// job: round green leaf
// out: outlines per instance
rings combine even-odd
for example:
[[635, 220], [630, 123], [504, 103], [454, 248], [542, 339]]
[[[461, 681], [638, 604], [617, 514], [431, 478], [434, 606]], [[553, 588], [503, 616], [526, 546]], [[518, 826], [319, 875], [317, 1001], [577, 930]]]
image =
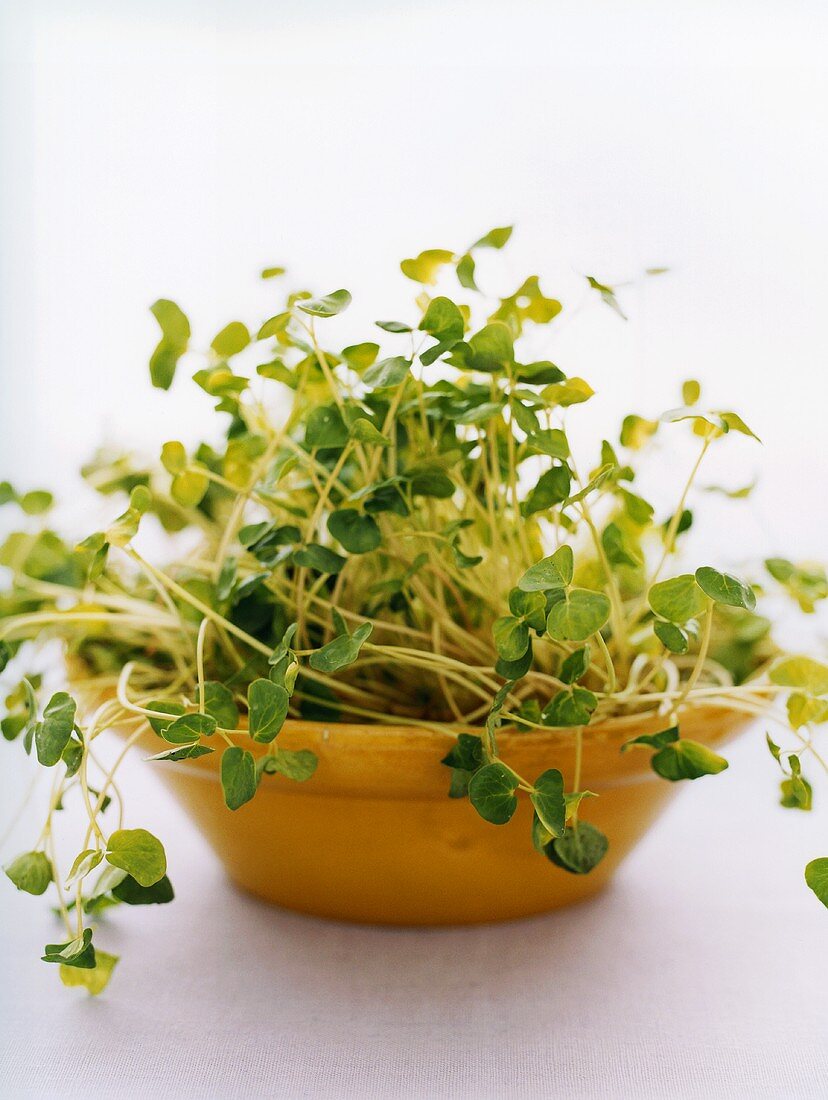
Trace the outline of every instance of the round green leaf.
[[518, 587], [524, 591], [547, 591], [553, 589], [566, 587], [571, 583], [574, 571], [574, 560], [571, 548], [567, 545], [563, 545], [551, 555], [534, 564], [523, 574], [518, 583]]
[[673, 623], [684, 623], [705, 611], [707, 602], [703, 593], [696, 582], [696, 578], [691, 574], [684, 574], [653, 585], [649, 590], [648, 599], [651, 609], [662, 618]]
[[796, 656], [783, 659], [774, 666], [769, 673], [769, 677], [773, 683], [782, 686], [788, 686], [801, 689], [811, 695], [820, 696], [828, 694], [828, 666], [809, 657], [803, 656]]
[[382, 538], [380, 530], [375, 520], [370, 516], [361, 513], [356, 509], [346, 508], [335, 511], [329, 516], [327, 524], [330, 533], [349, 553], [362, 554], [374, 550], [381, 544]]
[[221, 765], [221, 780], [226, 806], [231, 810], [236, 810], [254, 797], [257, 787], [257, 779], [255, 761], [252, 753], [237, 746], [227, 747], [222, 756]]
[[689, 638], [686, 632], [675, 623], [658, 620], [653, 623], [654, 632], [658, 638], [667, 649], [674, 653], [683, 654], [689, 650]]
[[396, 356], [381, 360], [367, 369], [363, 376], [363, 381], [366, 386], [372, 389], [383, 389], [395, 387], [400, 384], [408, 377], [412, 361], [402, 356]]
[[339, 289], [329, 294], [316, 298], [300, 300], [296, 303], [299, 309], [308, 314], [323, 318], [334, 316], [345, 310], [351, 302], [352, 298], [350, 293], [344, 289]]
[[679, 739], [656, 752], [651, 760], [652, 768], [657, 774], [670, 781], [693, 780], [706, 775], [716, 774], [728, 768], [728, 761], [703, 745], [691, 740]]
[[517, 807], [517, 799], [514, 792], [517, 788], [519, 781], [516, 775], [502, 763], [494, 762], [480, 768], [473, 776], [469, 782], [468, 790], [470, 801], [481, 817], [493, 824], [505, 824], [511, 819]]
[[128, 875], [112, 888], [112, 895], [120, 901], [129, 905], [165, 904], [171, 902], [174, 898], [174, 891], [169, 878], [166, 874], [151, 886], [143, 886], [133, 877]]
[[440, 249], [430, 249], [422, 252], [415, 258], [404, 259], [400, 265], [400, 269], [406, 277], [422, 284], [432, 285], [437, 281], [437, 277], [440, 267], [452, 261], [454, 257], [452, 252]]
[[76, 703], [66, 692], [59, 692], [53, 695], [44, 709], [42, 721], [35, 728], [35, 741], [38, 760], [42, 766], [51, 767], [59, 762], [73, 731], [75, 718]]
[[543, 772], [535, 782], [530, 798], [538, 818], [547, 831], [554, 837], [561, 837], [564, 833], [566, 814], [566, 804], [564, 796], [564, 784], [561, 772], [556, 769], [550, 769]]
[[547, 620], [547, 631], [553, 639], [564, 641], [584, 641], [603, 627], [609, 619], [611, 605], [607, 596], [602, 593], [584, 589], [575, 588], [567, 591], [560, 591], [560, 596], [551, 608]]
[[821, 902], [828, 908], [828, 857], [820, 857], [809, 862], [805, 869], [805, 880], [807, 884]]
[[47, 889], [53, 878], [53, 872], [52, 865], [45, 853], [36, 851], [20, 855], [4, 868], [6, 875], [18, 890], [34, 895], [42, 895]]
[[373, 342], [364, 342], [349, 346], [343, 349], [341, 353], [342, 358], [357, 372], [361, 372], [371, 366], [375, 361], [380, 349], [378, 344]]
[[166, 872], [166, 856], [163, 846], [159, 840], [145, 829], [120, 829], [112, 833], [108, 842], [106, 858], [111, 865], [126, 871], [130, 875], [141, 885], [147, 887], [152, 886], [162, 878]]
[[525, 622], [512, 616], [505, 616], [497, 619], [493, 626], [493, 634], [496, 648], [499, 655], [504, 661], [516, 661], [523, 657], [529, 647], [530, 641], [529, 628]]
[[250, 334], [246, 326], [241, 322], [236, 321], [228, 324], [216, 335], [211, 344], [212, 350], [223, 360], [241, 352], [250, 342]]
[[236, 730], [238, 723], [239, 713], [232, 692], [223, 684], [213, 681], [206, 681], [204, 685], [204, 709], [213, 722], [223, 729], [230, 730]]
[[262, 758], [261, 769], [265, 774], [280, 774], [295, 782], [304, 782], [311, 778], [317, 768], [318, 762], [317, 756], [311, 750], [289, 750], [281, 749], [275, 756], [269, 755]]
[[337, 671], [353, 663], [358, 657], [362, 645], [370, 635], [374, 626], [370, 622], [360, 625], [352, 635], [344, 634], [334, 639], [310, 656], [309, 663], [313, 669], [329, 673]]
[[[290, 696], [285, 687], [262, 677], [250, 683], [247, 694], [249, 717], [249, 734], [256, 742], [269, 743], [278, 735], [288, 714]], [[226, 751], [222, 758], [222, 767], [227, 756]]]
[[94, 966], [80, 968], [76, 965], [71, 966], [62, 964], [59, 969], [60, 978], [63, 985], [69, 987], [84, 987], [90, 995], [95, 996], [103, 992], [111, 979], [115, 966], [119, 960], [118, 956], [102, 951], [94, 951]]
[[585, 821], [578, 821], [572, 826], [567, 827], [562, 837], [553, 840], [544, 850], [549, 860], [562, 869], [575, 874], [587, 874], [602, 860], [608, 849], [609, 842], [605, 835], [593, 825]]
[[188, 319], [177, 305], [169, 300], [159, 299], [150, 308], [162, 331], [162, 336], [152, 355], [150, 362], [150, 373], [152, 385], [166, 390], [171, 386], [179, 359], [186, 352], [191, 331]]
[[165, 727], [159, 735], [165, 740], [172, 744], [181, 745], [191, 744], [197, 742], [201, 736], [211, 736], [215, 731], [217, 724], [215, 718], [205, 714], [192, 713], [181, 716]]
[[751, 611], [756, 607], [756, 597], [751, 587], [730, 574], [720, 572], [711, 567], [701, 567], [696, 571], [695, 578], [700, 588], [712, 599], [718, 603], [741, 608]]
[[310, 568], [324, 574], [335, 574], [341, 571], [346, 563], [347, 559], [329, 548], [314, 543], [310, 543], [296, 550], [293, 555], [293, 561], [301, 567]]

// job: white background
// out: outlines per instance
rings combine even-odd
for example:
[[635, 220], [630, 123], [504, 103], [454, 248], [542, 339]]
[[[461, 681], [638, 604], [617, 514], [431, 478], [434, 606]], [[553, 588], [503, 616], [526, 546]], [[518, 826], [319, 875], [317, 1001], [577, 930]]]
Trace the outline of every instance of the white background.
[[[101, 438], [152, 451], [171, 434], [197, 439], [211, 403], [182, 378], [169, 396], [149, 391], [145, 366], [157, 333], [146, 307], [158, 296], [173, 297], [191, 316], [198, 347], [236, 316], [253, 323], [273, 312], [273, 289], [256, 278], [264, 265], [286, 264], [294, 283], [322, 292], [345, 285], [354, 293], [354, 308], [337, 323], [343, 343], [368, 336], [374, 317], [409, 315], [414, 291], [396, 264], [427, 246], [460, 250], [494, 224], [518, 224], [507, 254], [482, 269], [491, 285], [510, 292], [530, 272], [571, 307], [581, 304], [584, 273], [634, 285], [624, 292], [627, 324], [594, 302], [543, 349], [569, 373], [586, 375], [599, 394], [580, 422], [604, 433], [631, 409], [649, 415], [675, 404], [681, 378], [701, 378], [713, 405], [738, 408], [766, 444], [726, 439], [705, 480], [736, 487], [762, 474], [755, 499], [727, 523], [717, 502], [699, 544], [740, 561], [768, 552], [825, 558], [828, 181], [828, 14], [822, 3], [369, 3], [23, 2], [2, 4], [2, 174], [0, 472], [26, 488], [57, 483], [70, 526], [84, 515], [71, 470]], [[244, 983], [229, 984], [235, 1000], [210, 1057], [225, 1060], [216, 1095], [462, 1094], [461, 1078], [488, 1094], [479, 1066], [505, 1048], [509, 1075], [488, 1082], [498, 1095], [697, 1095], [809, 1095], [821, 1002], [813, 975], [824, 958], [825, 923], [799, 881], [802, 861], [824, 841], [824, 825], [774, 811], [770, 772], [762, 809], [749, 809], [758, 834], [706, 826], [705, 851], [729, 854], [710, 880], [694, 846], [693, 822], [722, 807], [714, 784], [693, 791], [639, 856], [610, 900], [584, 913], [587, 952], [574, 916], [466, 940], [458, 933], [420, 941], [328, 930], [265, 912], [228, 894], [215, 875], [180, 903], [210, 926], [208, 959], [180, 943], [173, 906], [154, 960], [167, 972], [186, 961], [184, 993], [162, 1004], [166, 1012], [200, 1015], [231, 976], [211, 914], [233, 923], [233, 966], [249, 973], [257, 959], [238, 954], [246, 938], [284, 962], [265, 965], [246, 1012]], [[47, 918], [6, 898], [24, 959], [15, 969], [18, 1042], [48, 1018], [61, 1037], [45, 1075], [50, 1095], [68, 1087], [55, 1067], [78, 1067], [77, 1041], [111, 1012], [119, 1051], [85, 1080], [89, 1096], [128, 1090], [117, 1065], [136, 1070], [142, 1019], [160, 994], [148, 975], [125, 972], [103, 1011], [65, 1000], [47, 1009], [48, 975], [31, 978], [31, 950]], [[281, 1003], [283, 1085], [227, 1071], [235, 1028], [250, 1025], [265, 1049], [270, 1001]], [[431, 973], [426, 950], [393, 984], [376, 963], [434, 941], [443, 984]], [[686, 468], [689, 453], [679, 441], [663, 451], [653, 488]], [[467, 942], [475, 967], [504, 966], [507, 992], [455, 965]], [[338, 1078], [313, 1076], [325, 1043], [344, 1043]], [[306, 1002], [299, 997], [304, 970], [277, 940], [284, 932], [295, 955], [317, 959]], [[153, 1095], [186, 1094], [184, 1084], [158, 1070], [147, 1086]], [[176, 853], [212, 864], [183, 825]], [[566, 1022], [556, 1062], [542, 1042], [546, 1008], [551, 1036]], [[123, 950], [140, 957], [147, 932], [134, 928]], [[22, 1095], [46, 1094], [38, 1087], [18, 1069], [13, 1081]], [[747, 773], [766, 774], [752, 744], [743, 749]], [[187, 1044], [197, 1030], [176, 1017], [167, 1024]], [[607, 1068], [605, 1040], [626, 1068], [619, 1079]], [[669, 955], [669, 984], [651, 964], [655, 951]], [[457, 1027], [458, 1077], [444, 1034]], [[545, 962], [543, 994], [531, 981], [539, 954]], [[163, 1065], [174, 1065], [175, 1045], [164, 1030]], [[7, 805], [24, 781], [6, 770]], [[554, 999], [554, 973], [563, 967], [565, 1002]], [[644, 267], [669, 265], [667, 276], [642, 281]], [[198, 958], [213, 976], [206, 985], [189, 971]], [[202, 1058], [191, 1094], [208, 1093]], [[439, 1029], [425, 1027], [432, 986]], [[367, 970], [352, 971], [357, 951], [367, 952]], [[142, 1012], [127, 1007], [137, 979]], [[695, 1068], [685, 1082], [679, 1049]], [[723, 1034], [739, 1046], [729, 1064]], [[426, 1064], [445, 1068], [428, 1084]]]

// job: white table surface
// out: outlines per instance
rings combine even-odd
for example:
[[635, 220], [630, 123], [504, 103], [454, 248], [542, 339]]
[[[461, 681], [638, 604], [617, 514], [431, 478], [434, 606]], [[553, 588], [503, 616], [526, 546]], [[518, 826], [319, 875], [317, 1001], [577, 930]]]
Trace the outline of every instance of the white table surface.
[[828, 853], [825, 819], [775, 807], [776, 773], [756, 728], [730, 749], [731, 770], [686, 787], [604, 896], [569, 911], [501, 926], [420, 931], [344, 926], [270, 908], [235, 891], [192, 826], [140, 763], [131, 764], [126, 785], [131, 801], [145, 803], [139, 817], [165, 839], [177, 896], [174, 905], [113, 912], [100, 943], [123, 955], [110, 990], [98, 1000], [60, 986], [55, 969], [37, 961], [41, 946], [56, 929], [43, 901], [2, 889], [3, 1025], [0, 1040], [0, 1095], [6, 1098], [85, 1097], [360, 1097], [619, 1097], [824, 1097], [828, 1092], [828, 914], [801, 882], [806, 858]]

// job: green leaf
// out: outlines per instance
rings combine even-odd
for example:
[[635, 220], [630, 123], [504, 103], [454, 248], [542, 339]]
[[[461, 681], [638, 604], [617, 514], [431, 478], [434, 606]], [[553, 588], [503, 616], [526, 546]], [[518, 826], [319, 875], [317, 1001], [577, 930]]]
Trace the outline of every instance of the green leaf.
[[171, 495], [178, 503], [186, 507], [195, 507], [201, 502], [209, 487], [209, 481], [208, 476], [197, 469], [189, 469], [174, 476], [171, 487]]
[[376, 321], [375, 324], [382, 329], [391, 333], [398, 334], [410, 333], [414, 330], [408, 325], [402, 322], [394, 321]]
[[451, 479], [442, 469], [424, 469], [411, 474], [410, 489], [412, 496], [426, 496], [441, 499], [449, 499], [455, 493], [455, 486]]
[[183, 472], [187, 466], [187, 456], [186, 451], [183, 445], [180, 441], [170, 441], [163, 444], [161, 452], [161, 462], [167, 472], [174, 475]]
[[432, 336], [441, 343], [458, 341], [463, 338], [465, 327], [463, 316], [456, 304], [446, 297], [438, 296], [431, 300], [421, 321], [418, 328]]
[[808, 811], [812, 810], [812, 788], [810, 783], [800, 775], [795, 775], [781, 781], [780, 788], [780, 803], [783, 807]]
[[27, 492], [19, 499], [20, 506], [24, 513], [31, 516], [41, 515], [50, 509], [55, 501], [50, 491], [36, 490]]
[[360, 513], [357, 509], [345, 508], [332, 512], [328, 518], [327, 526], [330, 533], [349, 553], [364, 554], [377, 548], [382, 543], [382, 536], [376, 521], [370, 516]]
[[195, 759], [201, 756], [213, 753], [215, 751], [213, 748], [194, 742], [179, 747], [162, 751], [145, 758], [148, 762], [152, 761], [156, 762], [169, 761], [173, 762], [190, 759]]
[[52, 864], [44, 852], [34, 851], [20, 855], [4, 868], [4, 872], [17, 889], [33, 895], [42, 895], [46, 890], [53, 879], [53, 873]]
[[555, 465], [541, 475], [535, 487], [530, 491], [522, 505], [521, 511], [524, 516], [529, 516], [536, 513], [544, 511], [567, 500], [571, 486], [571, 473], [566, 465]]
[[547, 831], [554, 837], [562, 837], [565, 828], [566, 810], [562, 772], [556, 769], [550, 769], [543, 772], [535, 782], [530, 798], [538, 818]]
[[[164, 700], [152, 700], [146, 705], [146, 709], [150, 711], [168, 714], [174, 717], [180, 716], [185, 713], [185, 708], [180, 704]], [[168, 728], [172, 721], [172, 717], [168, 720], [157, 718], [149, 718], [148, 720], [150, 725], [156, 734], [163, 737], [163, 732]]]
[[[249, 717], [249, 732], [254, 742], [271, 743], [281, 730], [288, 713], [290, 696], [286, 688], [267, 679], [259, 678], [250, 683], [247, 694]], [[227, 758], [226, 751], [222, 758], [222, 769]]]
[[201, 736], [211, 736], [215, 731], [217, 723], [215, 719], [206, 714], [187, 714], [176, 719], [162, 730], [160, 736], [167, 742], [178, 745], [185, 745], [197, 742]]
[[[548, 385], [564, 381], [565, 375], [556, 365], [548, 361], [538, 361], [531, 363], [517, 366], [515, 374], [515, 380], [522, 383], [533, 385]], [[553, 431], [560, 431], [560, 429], [553, 429]]]
[[625, 752], [630, 748], [638, 745], [647, 746], [659, 749], [679, 741], [679, 730], [677, 726], [674, 726], [654, 734], [643, 734], [627, 740], [621, 747], [621, 751]]
[[344, 311], [350, 304], [352, 300], [351, 294], [346, 289], [340, 289], [318, 298], [311, 298], [297, 301], [296, 305], [304, 313], [322, 318], [332, 317]]
[[306, 423], [305, 444], [309, 449], [324, 448], [338, 448], [344, 446], [349, 437], [349, 432], [338, 409], [334, 405], [318, 406], [310, 411]]
[[204, 686], [204, 708], [208, 716], [220, 727], [227, 730], [235, 730], [238, 725], [239, 714], [232, 691], [222, 684], [215, 681], [205, 681]]
[[188, 319], [176, 304], [169, 300], [159, 299], [150, 308], [162, 331], [162, 337], [154, 351], [150, 361], [150, 373], [152, 385], [165, 390], [169, 389], [173, 381], [178, 361], [187, 349], [191, 331]]
[[560, 641], [584, 641], [603, 627], [609, 619], [610, 611], [610, 602], [607, 596], [602, 593], [584, 589], [576, 588], [570, 590], [560, 591], [558, 600], [551, 607], [547, 620], [547, 630], [551, 637]]
[[215, 336], [211, 344], [212, 350], [220, 357], [224, 359], [232, 357], [240, 352], [250, 344], [250, 334], [246, 326], [241, 322], [236, 321], [228, 324]]
[[701, 387], [698, 381], [692, 379], [685, 381], [682, 385], [682, 399], [685, 406], [694, 406], [698, 401], [701, 394]]
[[76, 707], [75, 701], [65, 692], [58, 692], [51, 697], [43, 712], [43, 720], [37, 724], [35, 731], [35, 741], [38, 760], [41, 765], [50, 768], [59, 762], [71, 736], [74, 726]]
[[533, 651], [531, 639], [525, 653], [522, 657], [512, 661], [499, 657], [496, 663], [495, 670], [498, 676], [510, 681], [515, 681], [526, 675], [533, 663]]
[[688, 652], [689, 646], [689, 637], [687, 631], [675, 623], [658, 620], [653, 623], [654, 632], [657, 637], [667, 649], [674, 653], [681, 654]]
[[621, 565], [635, 568], [643, 564], [643, 557], [636, 547], [631, 544], [627, 536], [617, 524], [611, 522], [602, 533], [601, 540], [604, 551], [610, 564], [617, 566]]
[[805, 882], [823, 904], [828, 908], [828, 857], [822, 857], [810, 861], [805, 867]]
[[497, 320], [485, 326], [470, 338], [467, 344], [459, 343], [455, 348], [452, 354], [451, 362], [462, 369], [491, 373], [499, 373], [510, 367], [514, 361], [514, 348], [512, 335], [508, 327]]
[[432, 285], [436, 283], [439, 270], [442, 266], [453, 261], [454, 257], [453, 253], [446, 250], [436, 249], [422, 251], [416, 258], [403, 259], [399, 267], [406, 277], [424, 285]]
[[814, 696], [820, 696], [828, 694], [828, 666], [809, 657], [801, 656], [793, 656], [781, 660], [770, 670], [769, 677], [774, 684], [798, 688]]
[[262, 270], [260, 277], [265, 280], [277, 277], [285, 274], [286, 268], [279, 266], [273, 266], [271, 267], [267, 267]]
[[751, 587], [730, 574], [720, 572], [711, 567], [701, 567], [696, 571], [695, 578], [700, 588], [712, 599], [718, 603], [741, 608], [751, 611], [756, 607], [756, 597]]
[[288, 327], [291, 317], [290, 311], [285, 311], [274, 316], [265, 321], [260, 328], [257, 334], [257, 340], [263, 340], [277, 335]]
[[266, 774], [280, 774], [295, 782], [304, 782], [311, 778], [317, 768], [318, 762], [317, 756], [311, 750], [290, 750], [280, 749], [276, 755], [268, 755], [262, 758], [261, 769]]
[[462, 733], [457, 736], [457, 740], [448, 753], [442, 758], [441, 763], [451, 768], [457, 768], [472, 772], [484, 764], [483, 744], [481, 736]]
[[656, 584], [651, 587], [648, 594], [648, 601], [651, 608], [656, 614], [672, 623], [683, 623], [703, 613], [708, 606], [704, 594], [696, 582], [696, 578], [691, 574], [684, 574]]
[[341, 353], [343, 359], [355, 370], [360, 373], [374, 363], [379, 352], [379, 345], [373, 342], [363, 342], [358, 344], [349, 346], [343, 349]]
[[83, 760], [83, 746], [80, 742], [70, 739], [62, 754], [61, 758], [66, 767], [66, 775], [69, 779], [77, 773]]
[[311, 568], [323, 574], [335, 574], [341, 571], [346, 563], [347, 559], [328, 548], [315, 543], [311, 543], [294, 551], [293, 558], [294, 562], [301, 567]]
[[654, 512], [653, 506], [641, 497], [627, 490], [621, 490], [621, 497], [623, 501], [626, 514], [634, 524], [640, 527], [646, 527], [651, 523]]
[[525, 654], [530, 642], [529, 628], [525, 622], [511, 616], [505, 616], [497, 619], [493, 625], [493, 634], [496, 648], [500, 657], [507, 661], [517, 661]]
[[500, 762], [495, 762], [481, 767], [470, 780], [468, 790], [470, 801], [480, 816], [490, 823], [501, 825], [509, 822], [517, 807], [517, 798], [514, 793], [519, 783], [518, 777], [510, 769]]
[[727, 425], [729, 430], [738, 432], [754, 439], [761, 443], [760, 438], [750, 429], [739, 415], [731, 411], [724, 411], [719, 413], [722, 419]]
[[226, 807], [231, 810], [236, 810], [253, 798], [257, 788], [257, 780], [255, 760], [252, 753], [237, 746], [231, 746], [224, 751], [221, 762], [221, 780]]
[[120, 901], [129, 905], [167, 904], [174, 899], [174, 891], [170, 881], [166, 874], [150, 886], [144, 886], [129, 874], [113, 887], [111, 893]]
[[591, 288], [598, 291], [603, 301], [615, 312], [623, 319], [627, 320], [626, 316], [623, 312], [617, 300], [615, 293], [614, 288], [609, 285], [600, 282], [592, 276], [586, 276], [588, 282]]
[[789, 697], [787, 701], [788, 718], [791, 726], [795, 731], [805, 725], [811, 724], [816, 725], [828, 722], [828, 700], [815, 698], [795, 691]]
[[541, 713], [541, 721], [543, 725], [555, 728], [581, 727], [587, 725], [597, 705], [598, 700], [594, 693], [582, 687], [574, 686], [566, 690], [559, 691], [546, 705]]
[[545, 628], [546, 612], [546, 596], [540, 592], [526, 592], [516, 587], [509, 592], [508, 600], [511, 613], [516, 617], [524, 619], [531, 628], [542, 633]]
[[527, 447], [542, 454], [548, 454], [551, 459], [567, 459], [570, 454], [570, 444], [566, 438], [566, 433], [559, 428], [544, 429], [540, 431], [533, 432], [526, 442]]
[[514, 226], [506, 226], [504, 227], [498, 227], [491, 230], [472, 245], [470, 251], [478, 248], [489, 247], [495, 249], [502, 249], [511, 237]]
[[119, 960], [118, 956], [102, 951], [96, 951], [94, 956], [95, 962], [91, 968], [80, 968], [76, 965], [72, 966], [62, 964], [59, 969], [60, 979], [65, 987], [84, 987], [90, 995], [95, 996], [103, 992], [111, 979], [115, 966]]
[[620, 438], [621, 445], [634, 450], [640, 450], [657, 431], [659, 426], [659, 421], [646, 419], [632, 414], [625, 417], [622, 423]]
[[680, 739], [656, 752], [651, 760], [652, 769], [662, 777], [671, 781], [687, 779], [693, 780], [709, 774], [717, 774], [728, 767], [728, 762], [722, 757], [695, 741]]
[[549, 404], [565, 408], [588, 401], [595, 393], [591, 386], [581, 378], [574, 377], [547, 386], [542, 392], [543, 400]]
[[458, 281], [465, 289], [478, 290], [475, 280], [475, 261], [470, 253], [465, 253], [458, 261], [456, 265], [456, 273]]
[[571, 548], [567, 545], [562, 545], [554, 553], [531, 566], [523, 575], [518, 582], [518, 587], [523, 591], [547, 591], [566, 587], [571, 583], [574, 573], [574, 560]]
[[110, 835], [107, 847], [106, 858], [111, 865], [126, 871], [143, 886], [151, 886], [160, 880], [166, 872], [166, 856], [163, 846], [159, 840], [145, 829], [120, 829]]
[[585, 675], [589, 668], [590, 662], [590, 648], [587, 644], [567, 656], [561, 666], [558, 677], [561, 681], [567, 684], [572, 684]]
[[402, 356], [397, 356], [381, 360], [369, 368], [362, 377], [365, 385], [372, 389], [386, 389], [398, 386], [408, 377], [412, 361]]
[[73, 940], [63, 943], [46, 945], [42, 961], [59, 964], [63, 967], [81, 968], [90, 970], [96, 967], [96, 956], [95, 949], [92, 944], [92, 929], [86, 928], [80, 936]]
[[71, 868], [65, 884], [65, 889], [69, 889], [76, 883], [85, 877], [103, 861], [104, 854], [102, 850], [87, 849], [79, 854], [74, 861]]
[[350, 635], [346, 633], [334, 639], [311, 655], [309, 659], [310, 668], [327, 673], [335, 672], [351, 664], [357, 660], [362, 645], [370, 635], [374, 625], [369, 622], [361, 625]]
[[595, 868], [605, 855], [609, 846], [609, 842], [604, 833], [588, 822], [578, 820], [575, 824], [566, 828], [562, 837], [553, 840], [544, 850], [549, 860], [562, 869], [575, 874], [586, 874]]

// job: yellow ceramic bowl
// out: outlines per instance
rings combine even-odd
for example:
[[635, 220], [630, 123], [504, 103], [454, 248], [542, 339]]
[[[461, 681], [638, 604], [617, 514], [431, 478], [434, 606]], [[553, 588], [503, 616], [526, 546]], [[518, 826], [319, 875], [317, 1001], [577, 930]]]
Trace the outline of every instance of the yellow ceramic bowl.
[[[452, 736], [416, 728], [288, 721], [278, 737], [281, 748], [314, 750], [320, 760], [314, 778], [300, 785], [277, 775], [264, 777], [255, 799], [233, 813], [225, 808], [218, 776], [220, 752], [189, 762], [158, 764], [158, 770], [215, 849], [232, 880], [243, 889], [280, 906], [325, 917], [350, 921], [407, 925], [447, 925], [504, 920], [535, 914], [580, 901], [600, 891], [679, 786], [659, 778], [650, 770], [648, 750], [618, 751], [628, 737], [665, 728], [664, 717], [619, 718], [587, 728], [584, 737], [582, 787], [601, 796], [583, 804], [583, 816], [610, 837], [609, 852], [594, 871], [584, 876], [564, 872], [537, 854], [531, 844], [531, 805], [523, 795], [511, 823], [497, 827], [480, 819], [466, 799], [448, 799], [449, 770], [439, 762], [452, 745]], [[574, 760], [574, 738], [570, 730], [498, 734], [499, 753], [519, 773], [533, 779], [547, 768], [559, 768], [571, 786]], [[711, 746], [719, 745], [746, 723], [744, 716], [719, 708], [703, 708], [682, 715], [682, 734]], [[140, 747], [158, 751], [159, 741], [148, 729]], [[239, 740], [256, 753], [264, 750], [240, 735]]]

